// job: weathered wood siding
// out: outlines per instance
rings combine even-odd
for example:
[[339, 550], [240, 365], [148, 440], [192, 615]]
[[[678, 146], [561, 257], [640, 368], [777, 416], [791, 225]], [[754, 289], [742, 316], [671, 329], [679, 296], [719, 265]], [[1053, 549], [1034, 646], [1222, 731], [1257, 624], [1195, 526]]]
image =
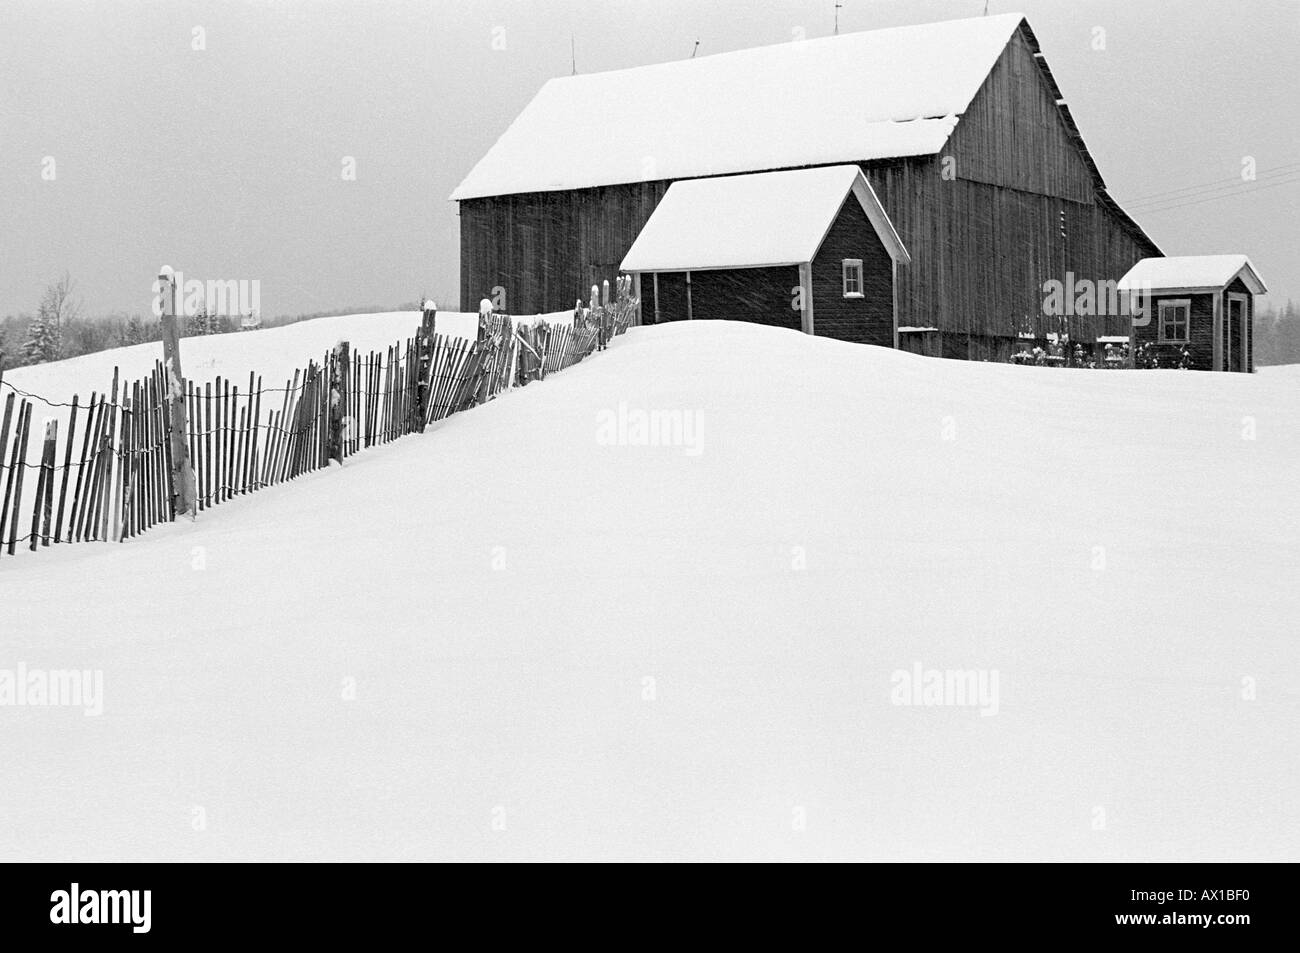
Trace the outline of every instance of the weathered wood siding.
[[953, 157], [956, 175], [964, 179], [1091, 204], [1095, 186], [1092, 170], [1082, 151], [1073, 144], [1070, 131], [1034, 57], [1033, 51], [1023, 34], [1016, 33], [969, 106], [941, 155]]
[[[856, 198], [849, 195], [828, 232], [812, 264], [812, 276], [815, 335], [855, 342], [893, 347], [893, 295], [892, 260]], [[843, 293], [843, 259], [862, 259], [864, 294], [861, 298], [846, 298]]]
[[908, 352], [929, 357], [942, 357], [942, 339], [940, 334], [936, 332], [905, 332], [899, 334], [899, 348]]
[[800, 329], [800, 311], [792, 309], [792, 289], [798, 285], [798, 271], [796, 267], [787, 267], [700, 271], [691, 273], [691, 301], [695, 318], [749, 321], [778, 327]]
[[461, 310], [475, 311], [481, 297], [491, 297], [496, 286], [505, 290], [505, 310], [515, 313], [540, 313], [571, 308], [577, 298], [587, 299], [591, 285], [618, 277], [618, 266], [670, 183], [663, 181], [569, 191], [530, 193], [469, 200], [460, 202]]
[[[1132, 328], [1135, 345], [1151, 344], [1153, 352], [1159, 356], [1161, 367], [1178, 367], [1181, 347], [1177, 345], [1159, 344], [1159, 302], [1178, 299], [1191, 299], [1191, 324], [1189, 335], [1193, 369], [1213, 371], [1215, 335], [1214, 305], [1216, 294], [1169, 292], [1152, 295], [1149, 323]], [[1221, 354], [1227, 371], [1240, 372], [1240, 350], [1245, 347], [1247, 372], [1254, 372], [1252, 326], [1255, 300], [1239, 277], [1218, 295], [1221, 311], [1221, 322], [1219, 328]], [[1229, 293], [1245, 295], [1245, 316], [1240, 327], [1234, 327], [1230, 319]]]
[[656, 314], [654, 291], [656, 285], [652, 276], [644, 276], [642, 281], [643, 295], [647, 294], [647, 289], [651, 289], [648, 300], [643, 300], [642, 312], [643, 318], [651, 323], [657, 321], [661, 323], [679, 320], [686, 320], [688, 310], [685, 273], [661, 273], [658, 277], [658, 318]]
[[1192, 370], [1214, 370], [1214, 295], [1207, 293], [1197, 294], [1171, 293], [1150, 295], [1149, 308], [1150, 320], [1145, 324], [1133, 327], [1132, 334], [1135, 347], [1151, 344], [1151, 353], [1158, 355], [1160, 368], [1177, 368], [1180, 363], [1183, 344], [1159, 344], [1160, 319], [1159, 314], [1159, 302], [1190, 298], [1190, 310], [1189, 343]]

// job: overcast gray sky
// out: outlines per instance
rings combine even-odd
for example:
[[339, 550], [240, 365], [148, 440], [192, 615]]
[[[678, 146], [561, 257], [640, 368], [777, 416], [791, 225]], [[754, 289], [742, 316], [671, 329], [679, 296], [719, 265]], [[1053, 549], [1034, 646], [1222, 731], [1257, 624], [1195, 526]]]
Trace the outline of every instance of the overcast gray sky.
[[[429, 292], [454, 305], [458, 287], [457, 209], [446, 197], [547, 78], [570, 72], [570, 34], [575, 39], [579, 72], [590, 72], [687, 57], [698, 38], [701, 55], [788, 40], [797, 27], [811, 37], [832, 32], [835, 0], [620, 0], [497, 0], [202, 2], [4, 0], [0, 8], [0, 314], [34, 310], [44, 285], [67, 268], [91, 312], [148, 310], [156, 267], [166, 262], [191, 277], [260, 279], [264, 314], [401, 302]], [[1111, 191], [1169, 254], [1243, 252], [1253, 257], [1278, 302], [1300, 295], [1295, 236], [1300, 195], [1296, 92], [1300, 89], [1300, 4], [1294, 0], [990, 0], [990, 12], [1026, 13]], [[980, 14], [985, 0], [841, 0], [842, 32]], [[1253, 157], [1259, 179], [1241, 183], [1244, 158]], [[355, 182], [340, 175], [348, 156], [355, 158]], [[196, 27], [202, 27], [205, 50], [193, 50]], [[628, 116], [653, 104], [626, 104]]]

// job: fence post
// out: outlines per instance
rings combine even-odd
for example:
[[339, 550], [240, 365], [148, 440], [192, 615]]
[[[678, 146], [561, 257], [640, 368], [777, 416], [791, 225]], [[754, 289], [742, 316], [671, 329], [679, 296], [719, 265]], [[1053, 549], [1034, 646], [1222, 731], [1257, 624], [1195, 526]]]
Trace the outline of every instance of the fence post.
[[423, 432], [428, 415], [428, 404], [429, 394], [432, 386], [431, 371], [436, 314], [436, 303], [427, 298], [423, 303], [423, 314], [421, 328], [417, 337], [419, 358], [419, 371], [417, 385], [418, 405], [416, 427], [417, 432]]
[[503, 340], [508, 344], [510, 358], [507, 390], [518, 386], [520, 350], [517, 325], [508, 318], [503, 322], [504, 327]]
[[168, 409], [167, 422], [171, 453], [171, 487], [174, 512], [178, 515], [186, 514], [195, 515], [195, 478], [189, 456], [187, 434], [187, 413], [184, 394], [184, 380], [180, 356], [179, 337], [175, 309], [175, 280], [170, 268], [164, 267], [159, 274], [162, 333]]
[[334, 347], [330, 364], [329, 397], [329, 459], [342, 465], [344, 445], [343, 420], [347, 406], [348, 380], [348, 370], [350, 366], [350, 344], [346, 341], [339, 341]]
[[606, 342], [606, 336], [604, 326], [604, 314], [600, 304], [600, 294], [598, 286], [594, 284], [591, 287], [589, 311], [590, 316], [597, 329], [597, 350], [603, 350]]
[[133, 469], [136, 458], [134, 445], [136, 440], [133, 411], [135, 407], [131, 398], [124, 395], [122, 399], [122, 439], [120, 449], [121, 471], [121, 487], [120, 524], [115, 530], [114, 534], [119, 542], [124, 542], [127, 537], [133, 510], [131, 503], [135, 488], [132, 482]]
[[[53, 514], [53, 485], [55, 477], [57, 433], [58, 428], [57, 419], [49, 418], [45, 422], [43, 451], [41, 461], [41, 477], [35, 506], [40, 510], [42, 515], [39, 538], [41, 546], [49, 547], [51, 536], [51, 525]], [[33, 538], [32, 550], [36, 548], [36, 539]]]
[[476, 403], [480, 405], [486, 403], [493, 395], [495, 379], [500, 372], [500, 365], [502, 358], [501, 344], [495, 340], [490, 323], [492, 304], [489, 299], [481, 299], [479, 309], [477, 346], [485, 352], [484, 367], [491, 369], [482, 375]]

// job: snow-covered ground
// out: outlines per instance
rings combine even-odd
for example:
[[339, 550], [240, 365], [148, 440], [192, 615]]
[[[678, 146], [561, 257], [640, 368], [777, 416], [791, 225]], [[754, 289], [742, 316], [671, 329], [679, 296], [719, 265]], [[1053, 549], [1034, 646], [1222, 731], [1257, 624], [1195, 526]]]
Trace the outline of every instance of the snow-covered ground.
[[[0, 565], [1, 668], [102, 670], [102, 715], [71, 708], [0, 707], [0, 860], [709, 858], [1295, 860], [1300, 851], [1298, 611], [1300, 607], [1300, 367], [1253, 374], [1071, 371], [933, 360], [744, 324], [695, 322], [633, 330], [584, 363], [414, 436], [126, 543], [60, 547]], [[980, 705], [907, 705], [902, 676], [916, 667], [977, 672], [989, 692]], [[677, 446], [634, 445], [641, 412], [683, 424]]]
[[[182, 367], [187, 377], [200, 383], [222, 377], [246, 384], [250, 371], [262, 376], [265, 387], [279, 387], [310, 360], [318, 360], [340, 340], [348, 340], [354, 352], [380, 351], [413, 336], [420, 326], [421, 313], [417, 311], [393, 312], [325, 317], [257, 331], [184, 338], [181, 343]], [[49, 363], [6, 370], [3, 378], [18, 388], [53, 401], [67, 402], [78, 393], [84, 406], [92, 391], [104, 392], [111, 386], [114, 367], [119, 366], [122, 380], [133, 381], [150, 374], [162, 354], [160, 342], [151, 342]], [[477, 334], [478, 314], [438, 311], [435, 320], [436, 333], [472, 339]], [[572, 312], [536, 316], [553, 323], [572, 321]]]

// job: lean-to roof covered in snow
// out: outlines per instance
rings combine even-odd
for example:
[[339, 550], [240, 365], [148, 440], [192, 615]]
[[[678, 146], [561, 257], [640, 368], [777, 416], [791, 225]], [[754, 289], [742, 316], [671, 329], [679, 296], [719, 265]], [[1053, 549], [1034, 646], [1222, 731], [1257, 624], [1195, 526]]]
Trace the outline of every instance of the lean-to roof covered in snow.
[[857, 166], [845, 165], [676, 181], [670, 186], [620, 265], [626, 272], [677, 271], [801, 264], [812, 260], [849, 194], [854, 195], [894, 260], [907, 264], [908, 255], [876, 196]]
[[1142, 259], [1118, 281], [1117, 288], [1122, 291], [1167, 291], [1224, 288], [1239, 276], [1253, 294], [1267, 293], [1264, 282], [1246, 255], [1183, 256]]
[[1023, 19], [1020, 14], [1006, 14], [804, 40], [636, 68], [549, 80], [453, 193], [454, 201], [470, 198], [932, 154], [941, 149]]

